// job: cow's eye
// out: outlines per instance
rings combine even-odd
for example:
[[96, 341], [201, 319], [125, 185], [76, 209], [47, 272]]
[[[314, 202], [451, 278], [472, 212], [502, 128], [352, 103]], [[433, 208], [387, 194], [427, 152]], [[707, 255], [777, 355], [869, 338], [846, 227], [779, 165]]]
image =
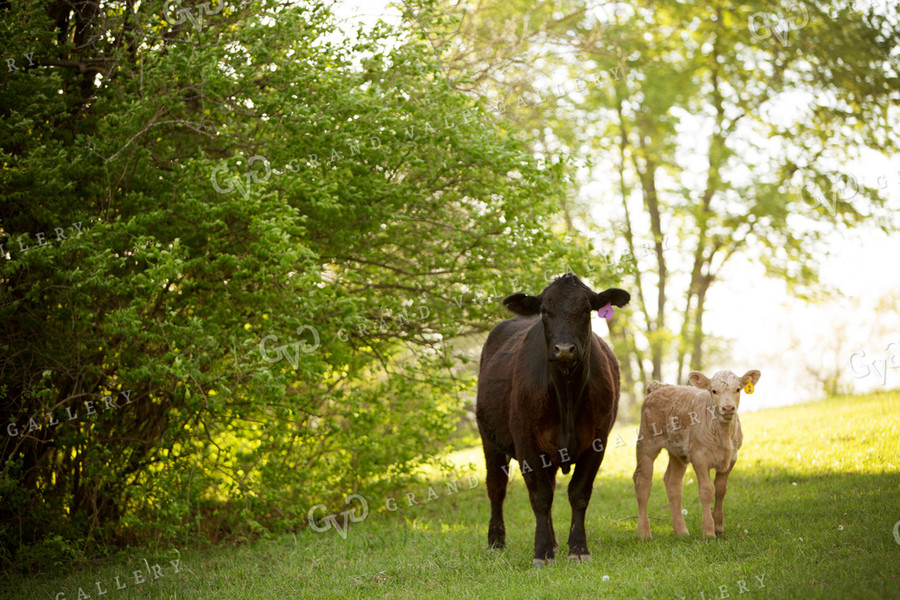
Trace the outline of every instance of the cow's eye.
[[740, 388], [737, 388], [736, 391], [736, 393], [739, 393], [740, 392]]
[[715, 390], [711, 390], [712, 394], [717, 394], [717, 391]]

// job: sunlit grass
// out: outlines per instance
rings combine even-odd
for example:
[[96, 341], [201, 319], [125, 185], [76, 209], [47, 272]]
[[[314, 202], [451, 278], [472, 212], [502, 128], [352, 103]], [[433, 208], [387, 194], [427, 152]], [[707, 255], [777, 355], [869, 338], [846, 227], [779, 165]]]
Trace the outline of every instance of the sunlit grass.
[[[480, 447], [456, 452], [450, 457], [457, 468], [458, 490], [447, 486], [447, 474], [436, 474], [431, 501], [428, 483], [394, 495], [395, 510], [387, 510], [388, 498], [367, 497], [371, 512], [366, 520], [349, 524], [345, 539], [334, 530], [318, 533], [310, 530], [248, 545], [182, 551], [179, 574], [166, 566], [163, 577], [137, 585], [131, 572], [178, 556], [135, 551], [110, 563], [89, 568], [49, 570], [45, 577], [0, 582], [0, 593], [10, 598], [78, 598], [79, 585], [92, 598], [264, 599], [287, 598], [680, 598], [900, 598], [900, 547], [892, 531], [900, 516], [900, 392], [835, 398], [807, 405], [766, 410], [741, 416], [746, 441], [729, 484], [724, 538], [708, 541], [699, 539], [700, 517], [696, 482], [690, 469], [685, 479], [684, 503], [691, 537], [676, 539], [667, 520], [652, 520], [654, 540], [642, 543], [636, 536], [636, 509], [631, 480], [634, 462], [634, 426], [614, 429], [588, 512], [588, 542], [594, 558], [589, 564], [570, 564], [564, 559], [540, 571], [531, 566], [534, 520], [520, 475], [511, 482], [506, 511], [508, 547], [501, 552], [486, 549], [489, 508], [483, 481], [483, 462]], [[569, 476], [561, 477], [553, 512], [561, 553], [565, 557], [569, 512], [565, 488]], [[666, 460], [663, 455], [656, 464], [649, 511], [654, 517], [669, 518], [662, 478]], [[129, 580], [129, 588], [115, 591], [115, 576]], [[469, 463], [476, 465], [476, 479], [465, 479]], [[110, 592], [97, 597], [96, 580]]]

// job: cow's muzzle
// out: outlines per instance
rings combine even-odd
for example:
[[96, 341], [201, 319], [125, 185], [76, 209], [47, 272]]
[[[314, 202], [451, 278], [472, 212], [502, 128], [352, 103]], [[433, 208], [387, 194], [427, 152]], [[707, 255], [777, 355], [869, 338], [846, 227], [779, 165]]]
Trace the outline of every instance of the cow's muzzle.
[[550, 360], [556, 362], [568, 362], [577, 360], [576, 347], [574, 343], [562, 343], [560, 344], [554, 344], [551, 350]]

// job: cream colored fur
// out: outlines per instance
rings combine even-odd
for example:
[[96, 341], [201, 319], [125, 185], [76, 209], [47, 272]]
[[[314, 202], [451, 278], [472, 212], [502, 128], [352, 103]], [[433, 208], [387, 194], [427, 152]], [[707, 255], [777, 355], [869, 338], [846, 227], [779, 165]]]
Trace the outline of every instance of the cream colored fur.
[[[739, 377], [730, 371], [719, 371], [711, 379], [696, 371], [690, 373], [689, 380], [693, 387], [667, 384], [655, 381], [649, 385], [641, 413], [641, 422], [636, 451], [637, 465], [633, 478], [638, 505], [638, 535], [644, 539], [652, 539], [647, 511], [654, 461], [664, 447], [669, 453], [669, 461], [664, 480], [671, 510], [674, 530], [677, 535], [689, 534], [681, 509], [683, 478], [688, 464], [692, 464], [697, 477], [702, 511], [702, 529], [704, 537], [715, 537], [724, 533], [724, 513], [723, 506], [728, 476], [735, 464], [743, 438], [737, 411], [740, 401], [740, 393], [750, 381], [755, 386], [760, 376], [759, 370], [752, 370]], [[715, 482], [710, 478], [710, 468], [716, 471]], [[710, 509], [715, 496], [715, 508]]]

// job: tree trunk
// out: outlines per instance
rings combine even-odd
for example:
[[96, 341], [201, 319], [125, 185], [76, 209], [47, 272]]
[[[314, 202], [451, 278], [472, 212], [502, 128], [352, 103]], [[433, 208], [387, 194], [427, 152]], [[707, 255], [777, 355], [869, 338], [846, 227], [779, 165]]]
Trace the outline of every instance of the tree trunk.
[[[661, 333], [665, 327], [665, 309], [667, 272], [663, 247], [663, 238], [658, 195], [655, 184], [655, 174], [656, 164], [648, 158], [646, 172], [642, 173], [641, 177], [645, 203], [650, 217], [651, 225], [651, 231], [654, 237], [654, 244], [658, 267], [657, 315], [655, 326], [650, 329], [655, 333]], [[659, 335], [654, 335], [651, 342], [652, 378], [656, 380], [662, 381], [663, 341]], [[642, 150], [644, 149], [643, 139], [640, 137]]]
[[[625, 173], [626, 150], [629, 144], [628, 134], [622, 109], [620, 90], [621, 82], [616, 86], [616, 108], [620, 131], [620, 160], [617, 166], [618, 171], [620, 192], [625, 216], [624, 230], [628, 251], [632, 257], [636, 257], [633, 231], [627, 199], [627, 187], [625, 183]], [[636, 269], [635, 276], [636, 292], [638, 308], [644, 316], [648, 329], [652, 327], [652, 321], [649, 314], [643, 291], [642, 279], [640, 271]], [[626, 348], [634, 355], [638, 370], [641, 384], [647, 384], [643, 361], [644, 355], [638, 350], [632, 334], [626, 331], [624, 334], [628, 341]], [[626, 376], [626, 381], [631, 386], [636, 386], [636, 383], [630, 358], [626, 356], [626, 360], [619, 360], [629, 372]], [[631, 387], [630, 392], [632, 397], [637, 398], [638, 391], [635, 387]]]
[[[726, 146], [724, 132], [725, 115], [722, 95], [719, 87], [718, 66], [718, 50], [719, 38], [717, 34], [713, 42], [711, 77], [712, 88], [711, 92], [712, 103], [716, 110], [715, 127], [711, 134], [706, 186], [701, 201], [700, 211], [697, 217], [698, 237], [683, 317], [680, 339], [677, 380], [679, 384], [683, 381], [683, 366], [689, 338], [691, 345], [691, 370], [698, 370], [702, 364], [702, 349], [703, 337], [702, 324], [706, 292], [714, 278], [709, 272], [710, 265], [715, 248], [704, 258], [705, 250], [709, 240], [707, 236], [708, 220], [712, 214], [710, 208], [712, 199], [721, 185], [720, 161], [724, 161]], [[693, 297], [697, 297], [697, 305], [692, 315], [691, 306]], [[707, 275], [702, 273], [705, 264], [707, 268]], [[716, 12], [721, 20], [721, 10]], [[690, 331], [693, 320], [693, 332]]]
[[702, 353], [704, 336], [703, 329], [703, 318], [706, 294], [714, 278], [712, 275], [707, 275], [701, 278], [697, 292], [697, 306], [694, 318], [693, 345], [691, 359], [691, 370], [696, 371], [702, 370], [703, 366], [703, 357]]

